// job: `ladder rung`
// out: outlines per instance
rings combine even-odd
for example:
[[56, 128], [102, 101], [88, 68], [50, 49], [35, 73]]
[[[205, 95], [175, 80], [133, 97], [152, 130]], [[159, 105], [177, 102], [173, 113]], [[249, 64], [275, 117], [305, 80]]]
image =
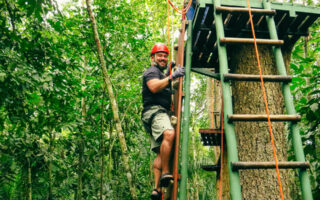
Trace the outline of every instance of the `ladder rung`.
[[204, 146], [220, 146], [221, 144], [221, 130], [219, 129], [199, 129], [199, 131], [201, 135], [201, 139]]
[[201, 134], [204, 133], [213, 134], [218, 133], [216, 134], [221, 134], [221, 130], [219, 129], [199, 129], [199, 133]]
[[[253, 169], [275, 169], [276, 167], [275, 162], [231, 162], [232, 167], [232, 171], [240, 170]], [[306, 169], [310, 167], [310, 166], [309, 162], [278, 162], [278, 168], [281, 169], [296, 169], [294, 168]]]
[[[226, 12], [230, 13], [234, 12], [243, 13], [249, 13], [249, 9], [247, 8], [243, 8], [229, 7], [221, 6], [217, 6], [216, 9], [219, 12]], [[271, 15], [275, 15], [276, 13], [276, 11], [275, 10], [259, 9], [255, 9], [251, 8], [251, 12], [254, 14]]]
[[[224, 74], [224, 80], [227, 81], [231, 80], [238, 81], [260, 81], [260, 77], [259, 75], [243, 74], [231, 74], [227, 73], [229, 74]], [[292, 77], [290, 76], [272, 75], [263, 75], [263, 80], [267, 82], [267, 81], [272, 82], [290, 82], [292, 81]]]
[[[256, 115], [252, 114], [235, 114], [231, 115], [228, 115], [228, 122], [241, 121], [267, 121], [267, 115], [265, 114], [260, 114]], [[270, 115], [270, 120], [274, 122], [275, 121], [292, 121], [297, 122], [301, 120], [301, 116], [299, 115]]]
[[200, 166], [203, 170], [208, 171], [219, 171], [220, 170], [220, 166], [216, 165], [202, 165]]
[[[224, 44], [225, 43], [243, 43], [252, 44], [254, 43], [254, 39], [250, 38], [237, 38], [227, 37], [225, 38], [220, 38], [220, 43]], [[257, 44], [261, 44], [276, 45], [283, 45], [284, 43], [284, 41], [282, 40], [264, 39], [256, 39]]]

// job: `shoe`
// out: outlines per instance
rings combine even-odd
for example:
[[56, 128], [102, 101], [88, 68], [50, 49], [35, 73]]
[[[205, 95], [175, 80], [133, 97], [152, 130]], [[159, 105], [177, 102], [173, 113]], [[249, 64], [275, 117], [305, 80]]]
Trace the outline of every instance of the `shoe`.
[[158, 189], [153, 189], [152, 193], [150, 197], [151, 197], [151, 200], [161, 200], [162, 193], [157, 190]]
[[174, 180], [172, 175], [169, 173], [165, 173], [161, 175], [160, 180], [160, 187], [168, 187], [170, 183], [170, 181]]

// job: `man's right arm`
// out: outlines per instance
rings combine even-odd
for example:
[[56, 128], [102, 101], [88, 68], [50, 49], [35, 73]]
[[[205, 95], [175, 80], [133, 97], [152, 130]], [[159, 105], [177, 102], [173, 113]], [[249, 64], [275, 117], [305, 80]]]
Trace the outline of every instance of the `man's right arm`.
[[178, 69], [171, 75], [163, 79], [153, 78], [147, 81], [147, 86], [152, 93], [156, 93], [162, 90], [167, 87], [171, 80], [184, 76], [185, 72], [185, 71], [184, 67], [178, 67]]
[[170, 82], [170, 77], [167, 77], [163, 79], [152, 79], [147, 82], [147, 86], [152, 93], [156, 93], [161, 91], [162, 90], [167, 87]]

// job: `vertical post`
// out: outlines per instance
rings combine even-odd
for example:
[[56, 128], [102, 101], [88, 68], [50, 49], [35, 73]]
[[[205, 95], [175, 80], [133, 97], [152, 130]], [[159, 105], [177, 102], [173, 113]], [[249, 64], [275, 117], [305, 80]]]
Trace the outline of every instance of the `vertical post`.
[[[177, 122], [175, 130], [176, 137], [175, 140], [174, 152], [173, 171], [174, 181], [172, 194], [171, 198], [172, 200], [176, 200], [177, 199], [178, 175], [178, 167], [179, 161], [178, 163], [179, 157], [179, 145], [181, 126], [181, 113], [182, 93], [182, 85], [183, 77], [179, 77], [179, 85], [178, 90], [176, 90], [177, 94], [175, 94], [176, 103], [175, 108], [175, 114], [177, 118]], [[185, 30], [186, 20], [183, 20], [182, 23], [181, 30], [178, 43], [179, 47], [178, 48], [178, 60], [177, 64], [180, 64], [182, 67], [184, 64], [184, 40]]]
[[[293, 146], [295, 154], [296, 161], [305, 162], [305, 158], [301, 139], [299, 131], [297, 124], [292, 122], [290, 125], [290, 129], [292, 134], [292, 138]], [[299, 178], [301, 183], [302, 197], [305, 200], [313, 200], [312, 193], [309, 178], [306, 169], [299, 169]], [[293, 100], [288, 83], [283, 83], [282, 88], [287, 114], [293, 115], [296, 114], [295, 107], [294, 108]], [[280, 47], [273, 47], [273, 51], [275, 58], [277, 69], [279, 74], [285, 76], [287, 75], [285, 66], [282, 53]], [[277, 32], [273, 16], [266, 16], [266, 19], [269, 31], [270, 37], [272, 39], [278, 40]], [[263, 0], [263, 5], [265, 9], [271, 9], [270, 2]]]
[[186, 53], [185, 76], [184, 81], [185, 79], [184, 88], [184, 102], [182, 124], [182, 131], [183, 135], [182, 142], [182, 148], [181, 175], [180, 190], [179, 192], [180, 196], [180, 200], [187, 199], [187, 179], [188, 175], [187, 171], [188, 167], [188, 137], [189, 133], [190, 103], [190, 83], [191, 79], [190, 75], [191, 71], [192, 47], [192, 22], [190, 19], [188, 22], [188, 27], [187, 31], [188, 35], [186, 47]]
[[224, 126], [226, 139], [228, 162], [229, 177], [230, 187], [230, 195], [232, 200], [240, 200], [242, 199], [239, 173], [236, 171], [232, 171], [231, 166], [231, 162], [238, 162], [238, 154], [237, 149], [236, 138], [233, 124], [228, 122], [227, 116], [233, 113], [231, 93], [230, 85], [228, 81], [224, 82], [224, 74], [228, 73], [228, 68], [227, 53], [226, 46], [220, 44], [220, 38], [224, 37], [224, 29], [222, 15], [220, 12], [219, 15], [216, 11], [216, 6], [220, 6], [221, 4], [220, 0], [214, 0], [214, 15], [216, 30], [218, 50], [219, 67], [220, 73], [220, 77], [223, 95], [223, 112]]

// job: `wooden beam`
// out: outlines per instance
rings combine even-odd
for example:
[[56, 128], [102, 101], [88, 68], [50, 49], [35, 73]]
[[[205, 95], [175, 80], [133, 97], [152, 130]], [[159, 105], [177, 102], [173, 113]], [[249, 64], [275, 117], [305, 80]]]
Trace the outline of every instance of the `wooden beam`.
[[220, 74], [218, 73], [216, 73], [207, 69], [203, 68], [191, 68], [191, 71], [194, 72], [204, 75], [209, 77], [214, 78], [219, 80], [220, 78]]
[[[243, 44], [252, 44], [254, 43], [254, 39], [250, 38], [240, 38], [224, 37], [225, 38], [220, 38], [220, 43], [224, 44], [228, 43]], [[285, 41], [281, 40], [263, 39], [256, 39], [257, 44], [274, 45], [283, 45]]]
[[[227, 81], [231, 80], [238, 81], [260, 81], [260, 77], [259, 75], [243, 74], [229, 74], [229, 73], [224, 75], [224, 80]], [[292, 81], [292, 77], [290, 76], [272, 75], [263, 75], [263, 81], [267, 82], [290, 82]]]
[[202, 134], [202, 133], [213, 134], [221, 134], [221, 130], [219, 129], [199, 129], [199, 133]]
[[216, 165], [203, 165], [199, 166], [204, 170], [207, 171], [216, 171], [216, 172], [220, 170], [220, 166]]
[[[247, 13], [249, 12], [248, 8], [232, 7], [221, 6], [217, 6], [216, 8], [217, 12], [232, 13]], [[253, 14], [270, 15], [275, 15], [276, 13], [276, 11], [274, 10], [258, 9], [253, 9], [252, 7], [251, 11]]]
[[[231, 115], [228, 115], [228, 120], [229, 122], [240, 121], [267, 121], [267, 115], [265, 114], [235, 114]], [[270, 118], [272, 122], [286, 121], [290, 121], [297, 122], [301, 120], [301, 116], [299, 115], [270, 115]]]
[[[231, 163], [233, 172], [234, 171], [238, 170], [255, 169], [275, 169], [276, 167], [275, 162], [254, 162], [250, 161], [248, 162], [233, 162]], [[309, 162], [278, 162], [278, 165], [279, 169], [296, 169], [294, 168], [305, 169], [310, 168], [310, 166]]]

